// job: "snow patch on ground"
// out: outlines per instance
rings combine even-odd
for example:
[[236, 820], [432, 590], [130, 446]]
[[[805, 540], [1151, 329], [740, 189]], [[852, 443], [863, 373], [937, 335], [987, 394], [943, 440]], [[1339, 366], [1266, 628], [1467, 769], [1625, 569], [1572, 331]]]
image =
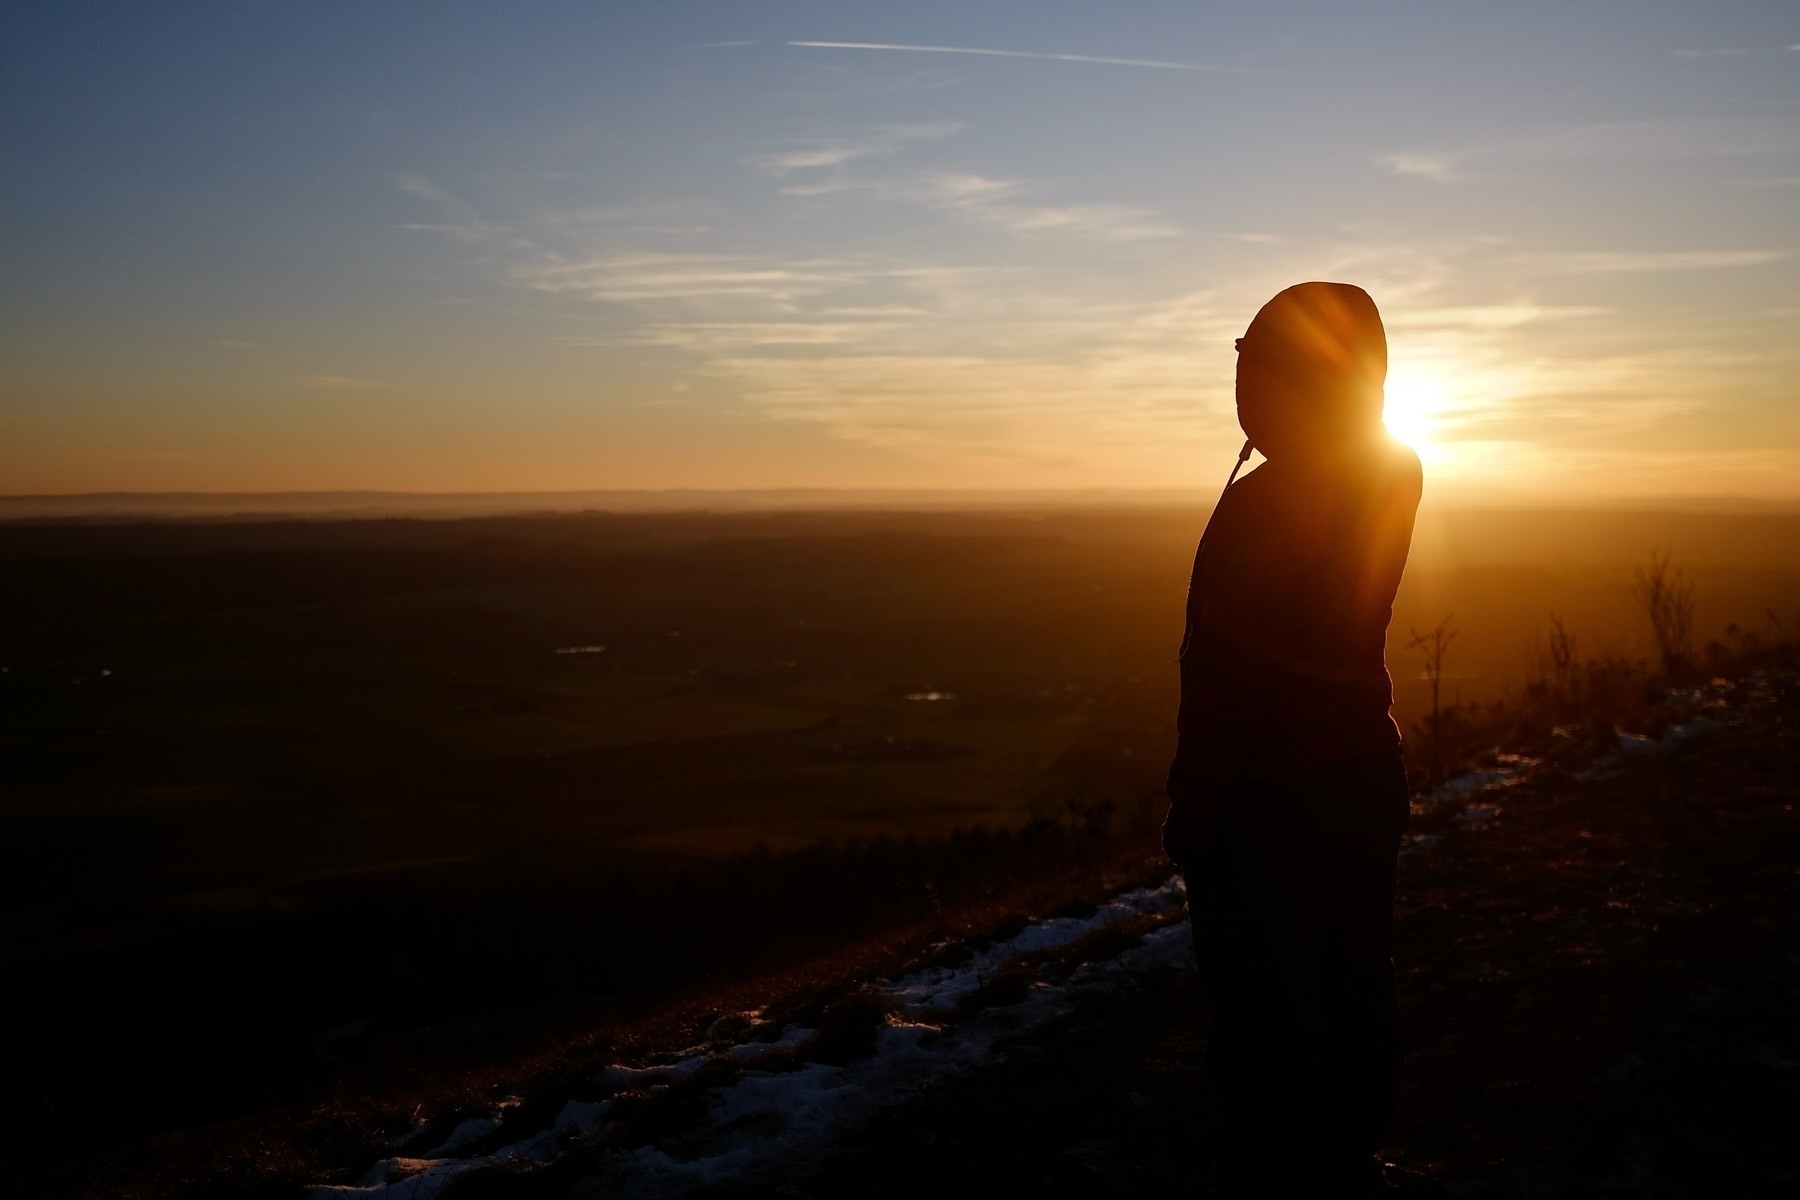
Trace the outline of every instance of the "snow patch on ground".
[[[807, 1025], [789, 1025], [773, 1041], [751, 1041], [653, 1066], [610, 1065], [597, 1079], [602, 1090], [643, 1092], [682, 1083], [714, 1057], [735, 1060], [742, 1069], [732, 1082], [707, 1090], [705, 1115], [685, 1133], [606, 1158], [596, 1169], [610, 1196], [672, 1196], [815, 1155], [842, 1133], [864, 1124], [878, 1109], [905, 1101], [944, 1079], [977, 1068], [1001, 1053], [1001, 1044], [1070, 1010], [1080, 995], [1117, 986], [1132, 973], [1192, 967], [1192, 943], [1185, 920], [1185, 889], [1178, 876], [1161, 884], [1120, 893], [1083, 918], [1049, 918], [976, 952], [958, 966], [928, 967], [878, 985], [877, 994], [895, 1010], [875, 1032], [874, 1053], [850, 1064], [804, 1063], [796, 1069], [758, 1070], [758, 1060], [786, 1060], [818, 1032]], [[499, 1125], [489, 1117], [465, 1120], [425, 1158], [393, 1157], [380, 1161], [354, 1184], [317, 1186], [309, 1193], [315, 1199], [431, 1200], [457, 1175], [514, 1161], [551, 1162], [578, 1140], [599, 1132], [613, 1118], [613, 1101], [570, 1101], [551, 1126], [483, 1156], [455, 1157], [457, 1150], [491, 1134]], [[1058, 950], [1114, 925], [1147, 919], [1163, 922], [1114, 957], [1079, 964], [1061, 984], [1034, 979], [1018, 1002], [994, 1004], [958, 1018], [965, 1001], [1023, 958]]]
[[1185, 890], [1174, 880], [1157, 887], [1137, 889], [1113, 897], [1087, 918], [1055, 918], [1032, 924], [1013, 937], [997, 943], [958, 966], [926, 968], [883, 987], [883, 994], [901, 1009], [923, 1016], [950, 1012], [990, 981], [997, 967], [1021, 955], [1062, 948], [1118, 922], [1145, 916], [1171, 916], [1185, 911]]
[[1414, 806], [1417, 811], [1431, 812], [1457, 804], [1467, 804], [1478, 796], [1520, 783], [1541, 760], [1520, 755], [1497, 755], [1495, 765], [1454, 776], [1436, 788], [1415, 798]]
[[1594, 759], [1587, 767], [1573, 773], [1576, 779], [1584, 782], [1607, 779], [1616, 776], [1628, 759], [1669, 751], [1700, 735], [1723, 727], [1726, 721], [1716, 716], [1701, 716], [1684, 723], [1669, 725], [1658, 738], [1616, 730], [1617, 750]]
[[499, 1121], [490, 1117], [476, 1117], [463, 1120], [453, 1129], [440, 1145], [426, 1152], [423, 1157], [427, 1159], [445, 1158], [456, 1154], [465, 1147], [486, 1137], [499, 1127]]
[[[1666, 711], [1698, 713], [1685, 721], [1668, 725], [1659, 736], [1653, 737], [1614, 728], [1614, 748], [1573, 773], [1575, 779], [1586, 782], [1610, 778], [1631, 758], [1670, 751], [1695, 737], [1725, 727], [1730, 709], [1738, 702], [1758, 703], [1770, 694], [1763, 672], [1753, 672], [1743, 684], [1719, 677], [1704, 686], [1668, 690], [1659, 707]], [[1455, 819], [1478, 822], [1488, 820], [1498, 814], [1498, 808], [1471, 804], [1480, 796], [1521, 783], [1541, 761], [1524, 755], [1498, 754], [1494, 765], [1456, 775], [1413, 801], [1416, 812], [1433, 812], [1456, 804], [1466, 807]]]
[[[1003, 1053], [1004, 1043], [1068, 1011], [1083, 994], [1115, 987], [1132, 974], [1194, 966], [1182, 880], [1177, 875], [1159, 885], [1122, 892], [1085, 917], [1052, 918], [1029, 925], [1012, 937], [975, 949], [955, 965], [926, 967], [877, 986], [877, 995], [894, 1009], [875, 1032], [873, 1054], [845, 1065], [806, 1061], [794, 1068], [793, 1059], [819, 1032], [809, 1025], [789, 1024], [773, 1039], [748, 1040], [720, 1049], [690, 1051], [669, 1064], [608, 1066], [597, 1078], [600, 1090], [642, 1092], [681, 1085], [710, 1061], [731, 1060], [740, 1068], [735, 1078], [705, 1092], [706, 1114], [684, 1133], [601, 1158], [593, 1168], [609, 1195], [675, 1197], [699, 1187], [749, 1177], [785, 1162], [805, 1161], [888, 1105], [898, 1104], [951, 1076], [977, 1068]], [[615, 1121], [611, 1098], [569, 1102], [550, 1126], [486, 1155], [458, 1157], [460, 1150], [488, 1137], [501, 1126], [494, 1118], [466, 1119], [423, 1158], [393, 1157], [378, 1162], [356, 1184], [315, 1186], [312, 1200], [432, 1200], [458, 1174], [522, 1160], [546, 1164]], [[967, 1010], [997, 973], [1121, 923], [1147, 919], [1159, 923], [1120, 953], [1076, 966], [1060, 984], [1033, 978], [1020, 1000]], [[1617, 730], [1618, 747], [1575, 774], [1578, 780], [1605, 778], [1630, 757], [1667, 751], [1724, 724], [1735, 684], [1717, 679], [1709, 687], [1670, 693], [1669, 704], [1705, 714], [1669, 727], [1656, 739]], [[1479, 826], [1500, 816], [1499, 806], [1475, 801], [1525, 780], [1539, 761], [1516, 755], [1498, 755], [1494, 765], [1453, 778], [1414, 801], [1419, 812], [1460, 805], [1456, 823]], [[1428, 853], [1442, 841], [1438, 834], [1419, 834], [1410, 839], [1404, 854]], [[743, 1014], [736, 1027], [750, 1033], [760, 1024], [755, 1014]], [[1752, 703], [1760, 694], [1755, 677], [1745, 681]]]

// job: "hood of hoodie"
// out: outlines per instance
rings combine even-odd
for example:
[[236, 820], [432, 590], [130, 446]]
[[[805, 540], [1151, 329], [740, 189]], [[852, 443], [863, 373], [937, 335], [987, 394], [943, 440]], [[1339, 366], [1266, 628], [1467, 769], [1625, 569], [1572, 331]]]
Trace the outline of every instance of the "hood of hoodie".
[[1254, 446], [1268, 459], [1327, 456], [1354, 450], [1380, 435], [1387, 356], [1386, 334], [1374, 302], [1362, 288], [1343, 283], [1307, 282], [1284, 289], [1259, 310], [1240, 342], [1236, 391], [1239, 423]]

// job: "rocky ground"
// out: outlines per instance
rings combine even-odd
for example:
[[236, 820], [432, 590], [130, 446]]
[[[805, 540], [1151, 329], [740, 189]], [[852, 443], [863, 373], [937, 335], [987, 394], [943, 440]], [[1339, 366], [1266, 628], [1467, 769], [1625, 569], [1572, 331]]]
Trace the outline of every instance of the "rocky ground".
[[[1406, 1046], [1406, 1084], [1390, 1147], [1398, 1161], [1431, 1171], [1469, 1200], [1622, 1197], [1784, 1197], [1800, 1194], [1800, 730], [1800, 692], [1792, 674], [1764, 673], [1741, 682], [1721, 725], [1666, 753], [1631, 754], [1583, 771], [1546, 770], [1483, 798], [1459, 820], [1443, 816], [1401, 865], [1397, 949]], [[813, 1165], [703, 1193], [716, 1198], [752, 1195], [894, 1197], [929, 1195], [1141, 1196], [1205, 1194], [1211, 1127], [1193, 973], [1166, 969], [1081, 998], [1074, 1012], [1009, 1044], [1000, 1063], [950, 1080], [876, 1118]]]

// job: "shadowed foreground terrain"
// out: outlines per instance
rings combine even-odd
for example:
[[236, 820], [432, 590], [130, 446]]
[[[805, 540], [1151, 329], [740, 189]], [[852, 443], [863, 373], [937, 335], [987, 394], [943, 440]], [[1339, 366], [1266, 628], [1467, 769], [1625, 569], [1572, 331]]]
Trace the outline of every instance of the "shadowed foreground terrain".
[[[1667, 757], [1636, 761], [1611, 778], [1584, 781], [1559, 773], [1494, 797], [1492, 821], [1452, 823], [1434, 847], [1403, 859], [1397, 949], [1407, 1048], [1405, 1093], [1391, 1143], [1401, 1162], [1433, 1170], [1470, 1200], [1559, 1197], [1787, 1197], [1800, 1186], [1800, 1030], [1800, 700], [1792, 675], [1764, 709]], [[1210, 1150], [1197, 982], [1191, 973], [1166, 973], [1086, 1004], [1075, 1016], [1011, 1047], [1004, 1064], [946, 1085], [894, 1111], [779, 1195], [911, 1198], [923, 1194], [1124, 1197], [1186, 1194]]]
[[[869, 948], [878, 955], [1006, 913], [1051, 911], [1152, 850], [1171, 729], [1182, 592], [1203, 512], [1125, 509], [1083, 512], [552, 515], [452, 520], [0, 524], [0, 956], [22, 1035], [5, 1047], [0, 1172], [81, 1179], [94, 1158], [157, 1159], [170, 1135], [201, 1148], [202, 1174], [263, 1135], [322, 1111], [349, 1112], [358, 1134], [464, 1086], [465, 1072], [507, 1067], [706, 990]], [[1457, 614], [1445, 700], [1487, 701], [1517, 688], [1553, 611], [1601, 666], [1582, 695], [1659, 694], [1627, 585], [1645, 547], [1666, 546], [1697, 583], [1696, 645], [1788, 639], [1799, 573], [1800, 519], [1787, 514], [1424, 514], [1390, 642], [1401, 719], [1416, 728], [1427, 691], [1406, 632]], [[1451, 725], [1454, 757], [1562, 741], [1569, 754], [1627, 717], [1621, 710], [1553, 712], [1517, 745], [1464, 703]]]

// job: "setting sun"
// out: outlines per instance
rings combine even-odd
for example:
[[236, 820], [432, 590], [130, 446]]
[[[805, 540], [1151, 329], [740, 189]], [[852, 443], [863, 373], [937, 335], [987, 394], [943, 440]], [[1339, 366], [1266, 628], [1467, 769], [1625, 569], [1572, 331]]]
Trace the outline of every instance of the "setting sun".
[[1437, 449], [1433, 436], [1437, 417], [1445, 408], [1448, 390], [1442, 380], [1426, 375], [1402, 370], [1391, 374], [1386, 384], [1383, 420], [1391, 436], [1416, 450], [1422, 457], [1434, 457]]

